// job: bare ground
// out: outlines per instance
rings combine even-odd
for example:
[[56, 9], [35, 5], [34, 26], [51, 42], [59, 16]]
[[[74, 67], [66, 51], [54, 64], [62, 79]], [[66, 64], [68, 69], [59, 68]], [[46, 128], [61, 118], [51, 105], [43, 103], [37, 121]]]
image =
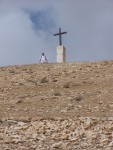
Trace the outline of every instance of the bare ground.
[[3, 67], [0, 68], [0, 150], [69, 150], [113, 150], [113, 61], [103, 61], [99, 62], [85, 62], [81, 63], [37, 64], [17, 66], [13, 66]]
[[5, 118], [10, 119], [16, 119], [20, 120], [24, 119], [29, 120], [36, 116], [40, 117], [49, 118], [72, 118], [81, 116], [96, 117], [108, 117], [113, 116], [113, 61], [100, 61], [98, 62], [71, 63], [54, 64], [56, 63], [50, 64], [36, 64], [19, 66], [15, 66], [1, 67], [0, 70], [0, 118], [1, 120]]

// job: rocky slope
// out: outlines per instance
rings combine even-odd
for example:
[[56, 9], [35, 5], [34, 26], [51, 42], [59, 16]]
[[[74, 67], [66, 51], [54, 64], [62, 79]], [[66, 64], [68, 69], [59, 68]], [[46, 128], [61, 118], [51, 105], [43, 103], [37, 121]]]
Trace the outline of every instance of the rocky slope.
[[66, 150], [84, 150], [112, 150], [113, 148], [113, 61], [102, 61], [100, 62], [74, 63], [50, 64], [38, 64], [18, 66], [1, 67], [0, 70], [0, 138], [0, 149], [9, 150], [7, 149], [24, 150], [53, 150], [57, 149]]

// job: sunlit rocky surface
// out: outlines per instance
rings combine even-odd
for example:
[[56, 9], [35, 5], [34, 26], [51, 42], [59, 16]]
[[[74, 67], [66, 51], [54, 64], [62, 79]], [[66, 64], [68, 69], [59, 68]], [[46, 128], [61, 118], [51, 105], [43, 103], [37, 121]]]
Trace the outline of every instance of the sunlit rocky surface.
[[0, 70], [0, 150], [57, 150], [55, 149], [64, 150], [113, 150], [113, 61], [102, 61], [100, 62], [69, 63], [49, 64], [38, 64], [18, 66], [1, 67]]

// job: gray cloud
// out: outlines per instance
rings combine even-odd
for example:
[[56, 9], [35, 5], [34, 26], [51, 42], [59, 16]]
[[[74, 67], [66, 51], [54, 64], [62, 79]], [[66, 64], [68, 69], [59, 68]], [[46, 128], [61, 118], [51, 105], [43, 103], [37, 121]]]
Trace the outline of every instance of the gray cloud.
[[106, 59], [113, 59], [113, 43], [112, 45], [113, 33], [113, 1], [111, 0], [78, 0], [42, 0], [9, 0], [11, 1], [5, 0], [1, 0], [0, 3], [0, 64], [1, 66], [10, 65], [24, 64], [37, 63], [40, 56], [43, 51], [46, 53], [47, 57], [50, 62], [56, 62], [56, 47], [58, 44], [58, 37], [53, 37], [54, 33], [58, 32], [58, 28], [61, 27], [63, 31], [67, 31], [68, 33], [67, 35], [63, 35], [63, 43], [67, 50], [67, 61], [90, 61]]

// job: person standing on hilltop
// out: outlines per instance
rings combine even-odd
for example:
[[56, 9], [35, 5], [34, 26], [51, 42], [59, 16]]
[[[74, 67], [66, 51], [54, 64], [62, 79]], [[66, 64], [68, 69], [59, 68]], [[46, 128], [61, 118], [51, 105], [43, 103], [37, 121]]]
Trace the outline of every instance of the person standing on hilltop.
[[43, 52], [40, 58], [39, 63], [48, 63], [48, 61], [44, 53]]

